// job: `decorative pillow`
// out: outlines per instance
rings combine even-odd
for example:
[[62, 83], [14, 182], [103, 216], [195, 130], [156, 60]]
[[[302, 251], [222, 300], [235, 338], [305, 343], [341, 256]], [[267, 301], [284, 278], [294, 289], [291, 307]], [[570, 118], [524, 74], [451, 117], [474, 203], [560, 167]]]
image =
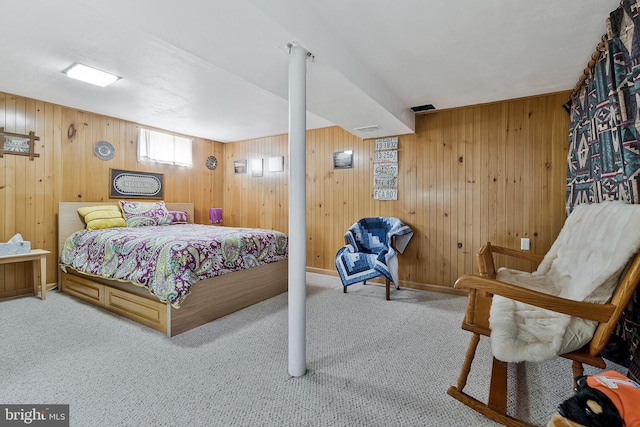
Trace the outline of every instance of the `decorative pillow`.
[[171, 218], [172, 224], [187, 224], [188, 222], [188, 215], [186, 211], [169, 211], [169, 214]]
[[119, 203], [126, 220], [127, 226], [131, 227], [144, 226], [148, 226], [167, 225], [171, 224], [171, 217], [163, 201], [154, 203], [144, 202], [132, 202], [120, 200]]
[[116, 227], [126, 227], [127, 223], [123, 217], [119, 207], [115, 205], [104, 205], [100, 206], [96, 206], [79, 208], [78, 212], [82, 217], [86, 225], [86, 230], [92, 230]]
[[95, 230], [108, 228], [123, 227], [127, 227], [127, 224], [123, 217], [118, 218], [104, 219], [96, 219], [89, 222], [86, 226], [86, 230]]

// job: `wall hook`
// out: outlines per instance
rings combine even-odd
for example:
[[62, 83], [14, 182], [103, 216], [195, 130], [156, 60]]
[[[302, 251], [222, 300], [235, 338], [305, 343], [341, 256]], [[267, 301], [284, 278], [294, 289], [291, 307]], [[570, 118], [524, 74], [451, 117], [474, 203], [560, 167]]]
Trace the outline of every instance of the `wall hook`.
[[68, 138], [71, 139], [76, 135], [76, 130], [74, 124], [71, 124], [68, 129], [67, 134]]

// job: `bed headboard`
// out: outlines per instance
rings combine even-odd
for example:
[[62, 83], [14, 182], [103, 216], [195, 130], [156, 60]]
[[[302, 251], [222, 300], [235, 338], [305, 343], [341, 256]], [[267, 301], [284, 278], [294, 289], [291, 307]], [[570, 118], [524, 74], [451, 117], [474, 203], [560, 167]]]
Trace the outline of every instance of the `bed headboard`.
[[[58, 219], [58, 249], [57, 256], [59, 257], [64, 243], [68, 236], [77, 231], [84, 229], [85, 225], [77, 211], [78, 208], [91, 206], [106, 205], [117, 205], [119, 201], [110, 201], [108, 202], [59, 202]], [[186, 211], [188, 215], [188, 222], [193, 224], [194, 216], [194, 207], [193, 203], [169, 203], [165, 202], [168, 210], [179, 210]]]

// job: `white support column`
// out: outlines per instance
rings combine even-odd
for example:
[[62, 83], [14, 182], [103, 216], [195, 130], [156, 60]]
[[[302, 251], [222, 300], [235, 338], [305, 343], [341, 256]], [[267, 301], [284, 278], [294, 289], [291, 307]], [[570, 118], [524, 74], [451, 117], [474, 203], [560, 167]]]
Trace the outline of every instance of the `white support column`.
[[288, 143], [289, 161], [289, 219], [288, 226], [289, 246], [288, 275], [288, 318], [289, 328], [288, 335], [289, 339], [288, 352], [288, 371], [291, 376], [297, 377], [306, 374], [306, 162], [306, 50], [298, 46], [290, 46], [289, 61], [289, 139]]

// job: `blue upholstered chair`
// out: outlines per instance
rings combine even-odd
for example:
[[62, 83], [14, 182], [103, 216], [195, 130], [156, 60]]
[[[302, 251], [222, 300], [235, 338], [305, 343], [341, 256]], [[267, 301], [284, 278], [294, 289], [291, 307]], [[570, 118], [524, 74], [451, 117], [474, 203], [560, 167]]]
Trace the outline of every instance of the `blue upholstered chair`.
[[399, 289], [397, 252], [402, 254], [413, 235], [413, 230], [399, 219], [392, 217], [367, 217], [359, 220], [350, 227], [344, 236], [345, 246], [339, 249], [335, 258], [335, 264], [343, 284], [343, 289], [346, 294], [349, 285], [371, 279], [377, 277], [385, 276], [386, 286], [386, 299], [390, 300], [390, 281]]

